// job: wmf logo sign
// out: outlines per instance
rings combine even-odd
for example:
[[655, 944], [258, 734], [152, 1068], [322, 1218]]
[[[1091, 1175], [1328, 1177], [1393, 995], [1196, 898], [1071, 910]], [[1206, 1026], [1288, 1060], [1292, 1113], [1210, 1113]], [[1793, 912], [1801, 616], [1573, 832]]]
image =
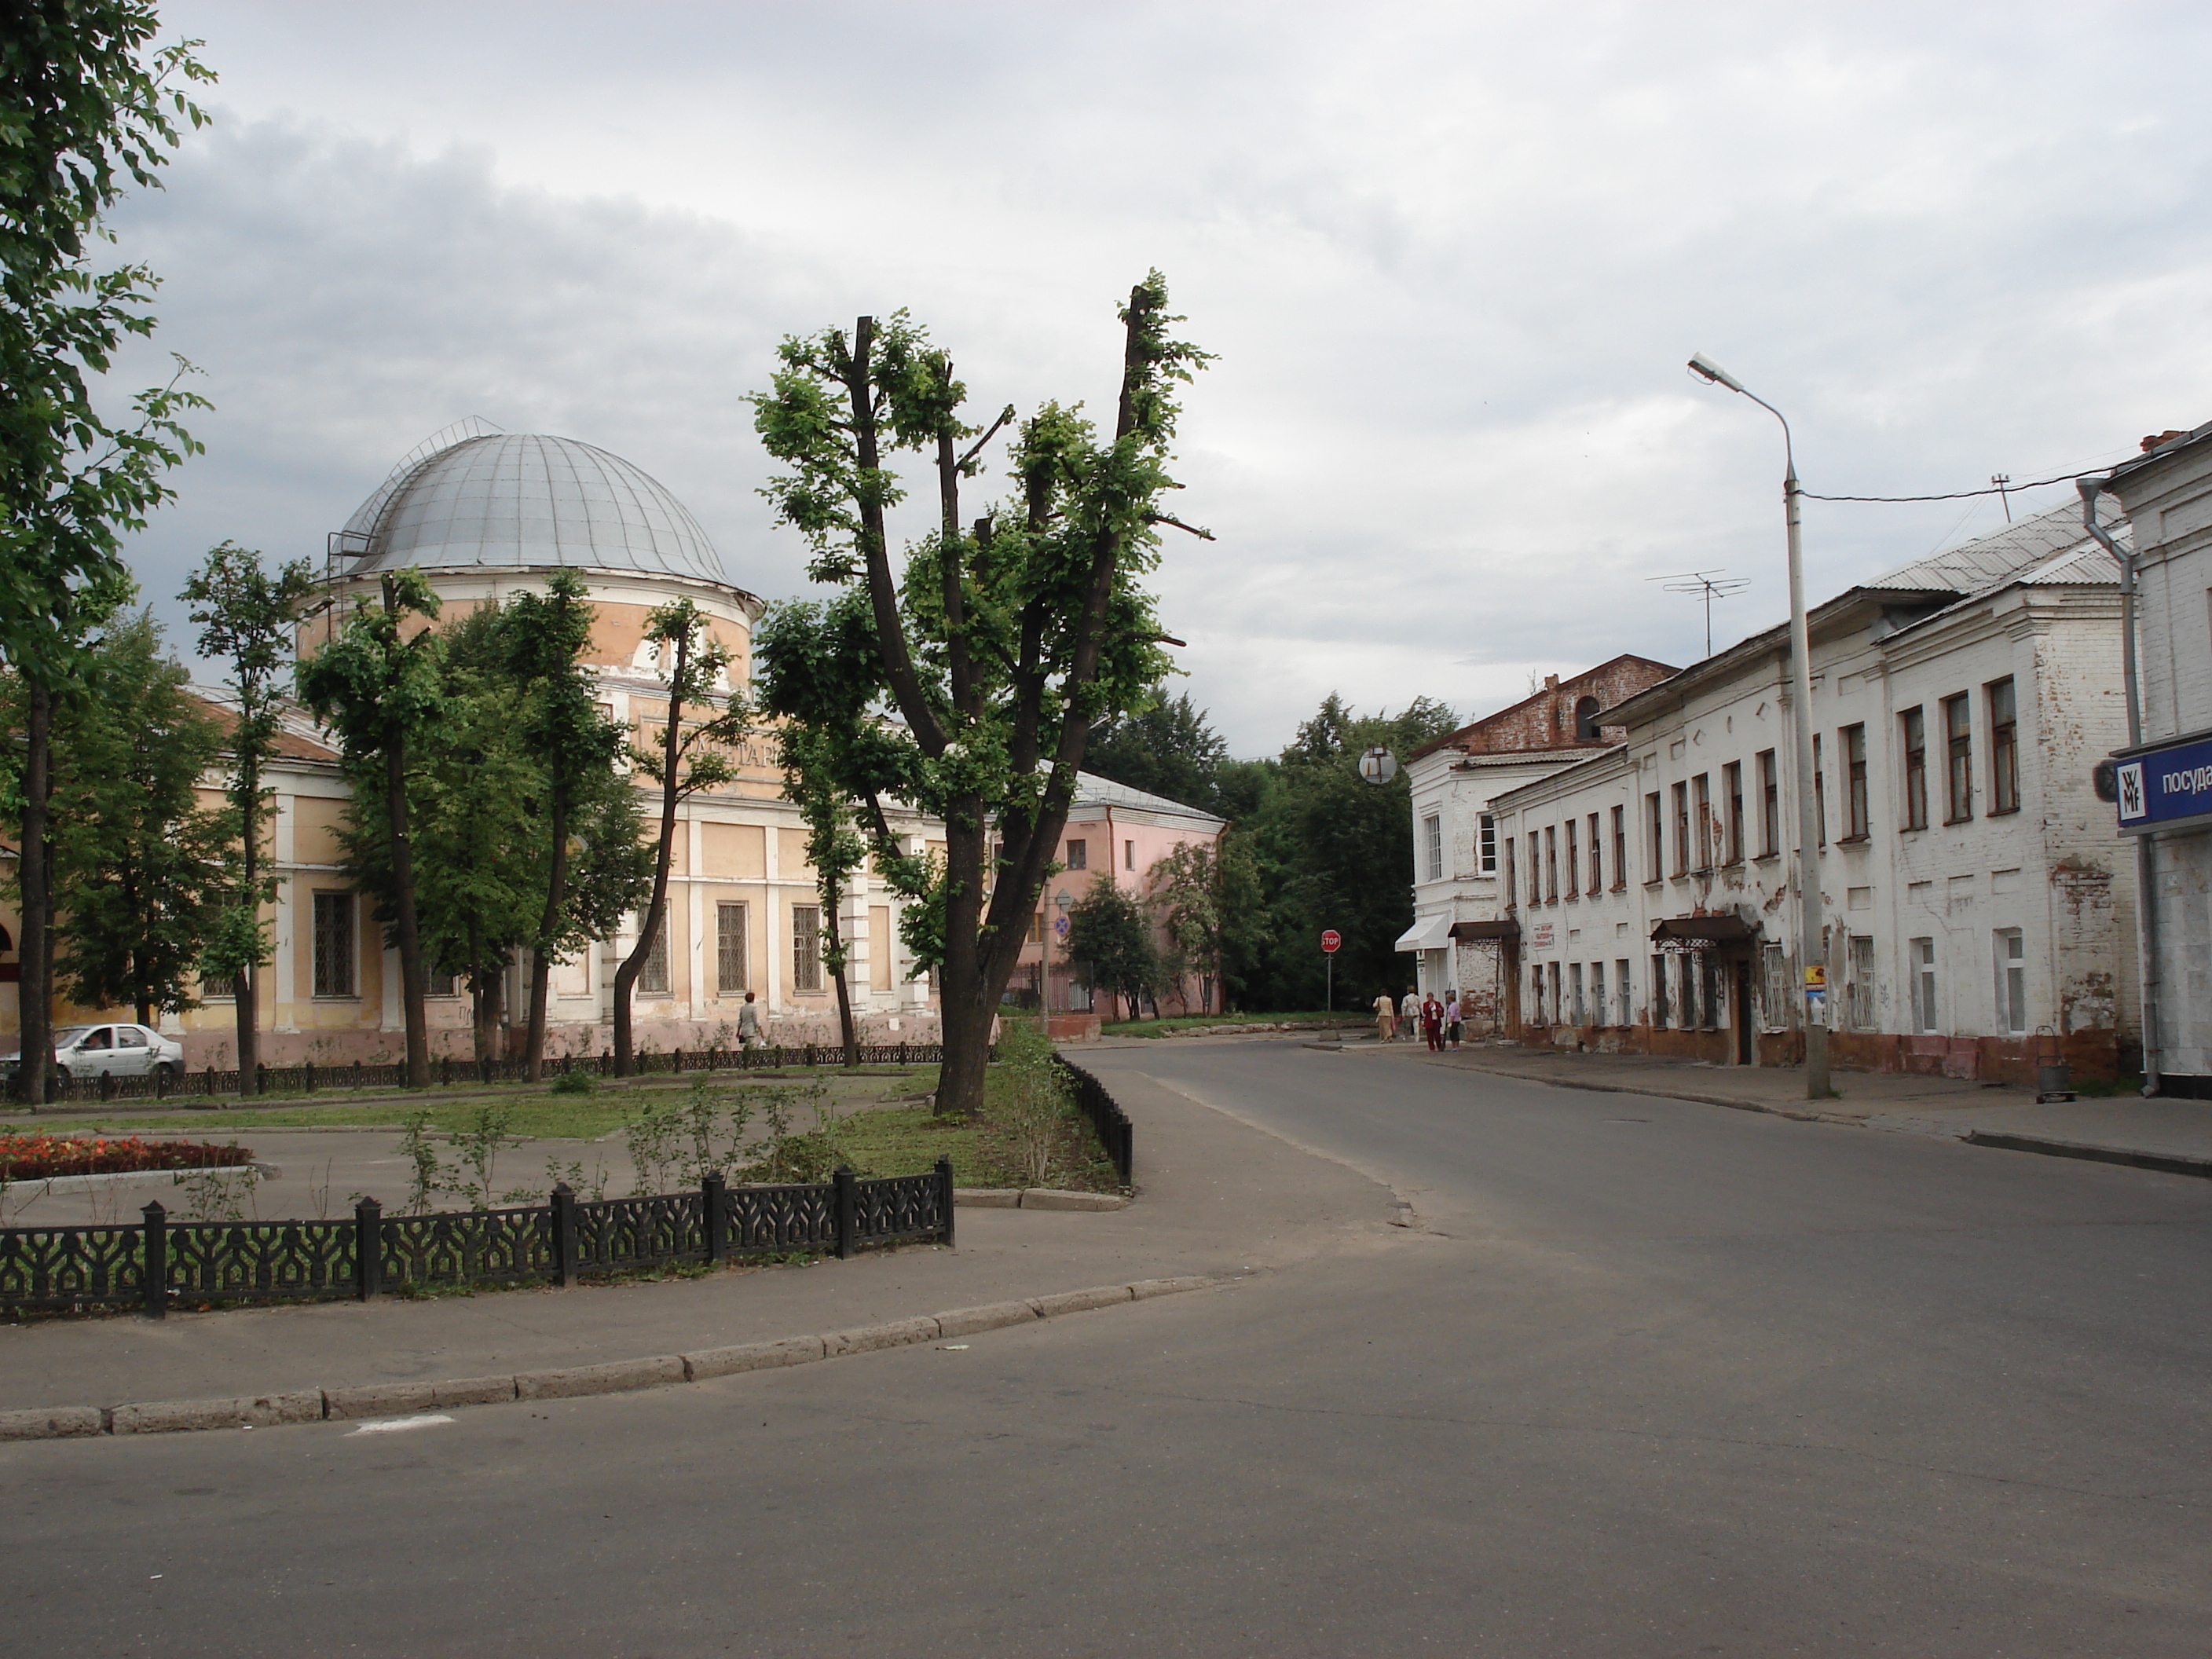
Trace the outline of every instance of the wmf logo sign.
[[2148, 808], [2146, 798], [2143, 764], [2140, 761], [2118, 765], [2116, 773], [2118, 817], [2122, 823], [2138, 822], [2148, 816]]

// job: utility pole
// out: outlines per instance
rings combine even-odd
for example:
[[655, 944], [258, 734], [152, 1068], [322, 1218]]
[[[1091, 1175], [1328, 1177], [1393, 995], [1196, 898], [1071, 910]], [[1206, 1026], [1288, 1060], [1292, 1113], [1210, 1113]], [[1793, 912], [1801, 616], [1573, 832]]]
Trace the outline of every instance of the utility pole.
[[1798, 838], [1796, 863], [1800, 890], [1800, 965], [1802, 969], [1808, 1098], [1818, 1100], [1831, 1097], [1827, 1048], [1826, 947], [1821, 906], [1818, 802], [1814, 788], [1808, 621], [1803, 587], [1801, 513], [1802, 492], [1794, 462], [1794, 445], [1785, 416], [1701, 354], [1690, 359], [1690, 370], [1710, 383], [1719, 384], [1768, 410], [1782, 426], [1785, 442], [1784, 494], [1790, 591], [1793, 720]]

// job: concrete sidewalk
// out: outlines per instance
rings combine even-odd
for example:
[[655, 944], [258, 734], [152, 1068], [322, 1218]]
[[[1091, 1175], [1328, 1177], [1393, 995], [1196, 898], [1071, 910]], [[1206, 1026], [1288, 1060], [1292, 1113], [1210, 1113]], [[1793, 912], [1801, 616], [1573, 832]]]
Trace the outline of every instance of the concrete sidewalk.
[[[800, 1267], [758, 1267], [671, 1282], [492, 1291], [418, 1301], [331, 1302], [173, 1316], [155, 1322], [125, 1315], [0, 1326], [0, 1410], [228, 1397], [529, 1371], [771, 1340], [1141, 1279], [1262, 1271], [1288, 1266], [1358, 1239], [1396, 1237], [1393, 1194], [1370, 1180], [1126, 1073], [1115, 1079], [1115, 1096], [1137, 1125], [1139, 1199], [1109, 1213], [961, 1208], [956, 1248], [914, 1247]], [[381, 1136], [331, 1137], [336, 1197], [392, 1152]], [[296, 1131], [256, 1138], [256, 1149], [306, 1174], [320, 1160]]]
[[1671, 1097], [1891, 1132], [1941, 1136], [2012, 1148], [2127, 1162], [2153, 1160], [2152, 1167], [2203, 1166], [2183, 1172], [2212, 1174], [2212, 1102], [2125, 1096], [2037, 1104], [2032, 1089], [1923, 1076], [1839, 1071], [1831, 1074], [1836, 1098], [1808, 1101], [1802, 1068], [1730, 1067], [1633, 1055], [1584, 1054], [1498, 1045], [1431, 1054], [1421, 1045], [1369, 1043], [1344, 1049], [1365, 1063], [1419, 1063], [1595, 1091]]

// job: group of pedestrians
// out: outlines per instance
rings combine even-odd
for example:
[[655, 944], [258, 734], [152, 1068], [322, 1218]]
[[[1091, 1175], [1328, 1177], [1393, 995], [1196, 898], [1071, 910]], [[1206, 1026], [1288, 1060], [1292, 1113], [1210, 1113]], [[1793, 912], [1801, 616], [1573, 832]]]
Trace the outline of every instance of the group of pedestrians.
[[1395, 1003], [1387, 991], [1377, 994], [1374, 1005], [1380, 1042], [1413, 1041], [1418, 1030], [1431, 1051], [1455, 1050], [1462, 1047], [1462, 1021], [1457, 990], [1449, 991], [1447, 1000], [1439, 1001], [1432, 993], [1424, 997], [1409, 987]]

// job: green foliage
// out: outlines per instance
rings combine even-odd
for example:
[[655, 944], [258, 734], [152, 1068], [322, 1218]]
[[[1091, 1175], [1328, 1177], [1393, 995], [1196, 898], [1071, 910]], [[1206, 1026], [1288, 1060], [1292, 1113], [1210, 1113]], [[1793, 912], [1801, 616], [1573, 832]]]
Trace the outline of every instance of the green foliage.
[[227, 662], [234, 716], [228, 736], [229, 835], [238, 851], [234, 890], [203, 955], [204, 973], [235, 977], [270, 961], [270, 942], [259, 910], [276, 896], [276, 882], [262, 873], [259, 851], [273, 797], [260, 780], [279, 736], [282, 689], [292, 680], [295, 617], [315, 585], [312, 567], [304, 560], [291, 561], [272, 574], [264, 568], [259, 553], [226, 541], [212, 550], [182, 591], [192, 621], [200, 624], [199, 653]]
[[[1410, 980], [1411, 963], [1395, 951], [1395, 940], [1411, 923], [1413, 868], [1410, 790], [1403, 762], [1413, 750], [1457, 727], [1452, 710], [1423, 696], [1396, 714], [1358, 715], [1332, 693], [1279, 757], [1224, 783], [1226, 791], [1245, 794], [1252, 805], [1229, 840], [1237, 856], [1249, 852], [1264, 892], [1267, 940], [1257, 952], [1231, 951], [1231, 985], [1240, 1005], [1317, 1008], [1323, 1000], [1323, 964], [1318, 935], [1332, 927], [1344, 937], [1334, 969], [1335, 1001], [1341, 1009], [1387, 987], [1395, 994]], [[1401, 769], [1388, 785], [1370, 785], [1358, 773], [1358, 757], [1376, 744], [1389, 748], [1400, 758]]]
[[[56, 701], [49, 803], [54, 899], [66, 921], [56, 968], [70, 999], [86, 1007], [131, 1006], [142, 1019], [194, 1006], [185, 988], [226, 907], [229, 837], [223, 817], [198, 807], [195, 785], [217, 753], [221, 730], [186, 690], [186, 670], [162, 653], [160, 630], [147, 613], [122, 618], [91, 643]], [[0, 684], [0, 714], [12, 732], [21, 730], [25, 684], [12, 675]], [[11, 859], [6, 867], [12, 885], [20, 866]]]
[[596, 1091], [597, 1081], [591, 1073], [580, 1068], [569, 1067], [557, 1073], [550, 1086], [550, 1092], [562, 1096], [587, 1096]]
[[1224, 741], [1210, 727], [1206, 711], [1196, 708], [1187, 692], [1170, 699], [1163, 687], [1155, 686], [1143, 705], [1119, 717], [1093, 725], [1085, 757], [1085, 769], [1091, 773], [1208, 811], [1219, 812], [1219, 773], [1228, 757]]
[[1101, 872], [1085, 895], [1069, 910], [1066, 951], [1083, 982], [1092, 989], [1123, 998], [1133, 1016], [1143, 997], [1155, 994], [1161, 987], [1164, 975], [1150, 919], [1134, 897], [1115, 885], [1109, 875]]
[[1024, 1186], [1048, 1186], [1055, 1154], [1060, 1151], [1076, 1109], [1073, 1090], [1049, 1040], [1026, 1022], [1002, 1026], [998, 1052], [1002, 1084], [993, 1117], [1006, 1140]]
[[[846, 793], [860, 803], [879, 872], [921, 912], [907, 937], [924, 966], [942, 967], [949, 1109], [980, 1109], [987, 1024], [1014, 963], [1066, 817], [1091, 726], [1134, 706], [1169, 669], [1144, 578], [1155, 564], [1176, 410], [1174, 391], [1207, 359], [1171, 334], [1164, 283], [1155, 272], [1135, 289], [1121, 314], [1127, 331], [1123, 380], [1110, 440], [1073, 409], [1048, 402], [1024, 422], [1009, 405], [981, 435], [960, 416], [967, 394], [945, 352], [905, 313], [783, 342], [770, 390], [755, 396], [756, 427], [769, 452], [788, 468], [763, 492], [811, 546], [813, 579], [845, 590], [823, 605], [787, 611], [756, 642], [764, 709], [827, 734]], [[890, 463], [902, 452], [931, 454], [936, 468], [936, 522], [892, 565], [887, 515], [906, 492]], [[969, 524], [959, 501], [987, 444], [1012, 424], [1011, 497]], [[939, 866], [899, 848], [882, 804], [893, 797], [945, 822], [948, 853]], [[997, 869], [985, 869], [991, 839], [1001, 849]]]

